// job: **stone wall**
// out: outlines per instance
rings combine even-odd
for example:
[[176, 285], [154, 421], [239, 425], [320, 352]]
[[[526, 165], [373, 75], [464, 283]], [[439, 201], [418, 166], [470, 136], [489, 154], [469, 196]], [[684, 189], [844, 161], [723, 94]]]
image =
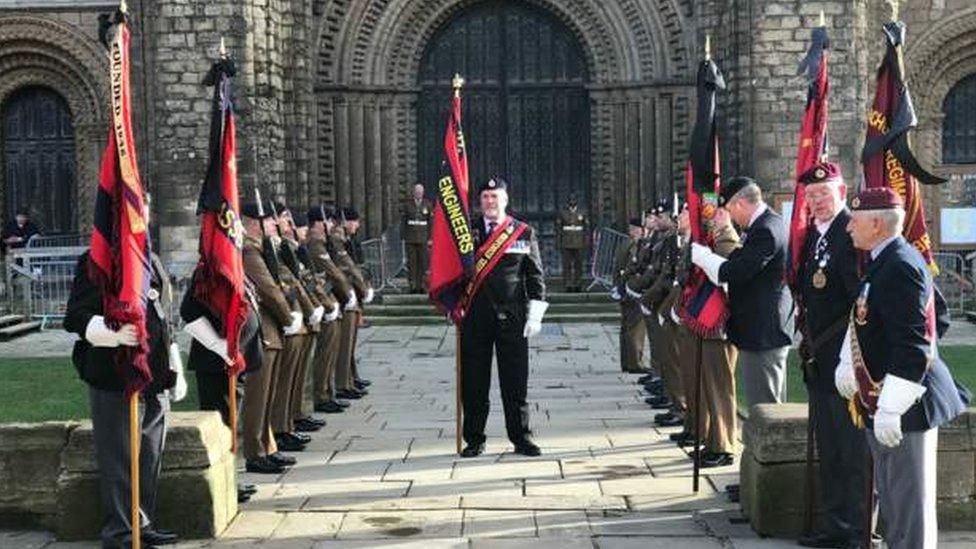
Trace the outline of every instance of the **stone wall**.
[[[807, 407], [803, 403], [753, 406], [743, 434], [744, 450], [741, 460], [741, 505], [752, 526], [759, 535], [794, 538], [801, 533], [804, 521]], [[940, 530], [976, 530], [976, 422], [976, 407], [971, 409], [940, 429], [937, 474], [938, 519]], [[821, 514], [818, 501], [814, 512], [818, 518]]]
[[[102, 522], [92, 428], [90, 422], [47, 422], [38, 424], [0, 424], [0, 484], [5, 488], [0, 494], [0, 526], [23, 528], [33, 527], [54, 531], [60, 540], [96, 539]], [[157, 522], [175, 530], [184, 539], [217, 537], [237, 514], [236, 465], [234, 456], [230, 451], [230, 433], [216, 412], [188, 412], [168, 414], [168, 429], [157, 501]]]

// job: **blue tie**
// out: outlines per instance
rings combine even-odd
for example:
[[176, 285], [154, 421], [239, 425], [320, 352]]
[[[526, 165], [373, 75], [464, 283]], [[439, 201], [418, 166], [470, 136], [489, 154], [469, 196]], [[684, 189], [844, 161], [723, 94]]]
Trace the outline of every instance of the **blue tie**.
[[490, 220], [489, 225], [489, 234], [492, 234], [496, 228], [497, 227], [497, 223], [495, 222], [491, 222]]

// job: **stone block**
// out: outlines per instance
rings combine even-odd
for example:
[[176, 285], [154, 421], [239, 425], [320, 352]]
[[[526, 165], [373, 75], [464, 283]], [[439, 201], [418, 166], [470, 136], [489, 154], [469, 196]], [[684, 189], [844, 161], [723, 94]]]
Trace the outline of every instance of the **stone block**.
[[[169, 414], [167, 436], [157, 499], [157, 522], [163, 527], [174, 530], [185, 539], [210, 538], [219, 535], [237, 514], [235, 457], [230, 452], [230, 433], [216, 412], [184, 412]], [[60, 466], [60, 476], [56, 467], [47, 473], [56, 481], [55, 523], [51, 526], [62, 541], [97, 538], [103, 515], [99, 503], [98, 474], [94, 459], [93, 435], [90, 422], [84, 422], [71, 432]]]
[[27, 526], [49, 528], [53, 526], [54, 520], [53, 510], [58, 498], [56, 490], [57, 474], [61, 461], [61, 454], [68, 441], [71, 432], [78, 426], [78, 422], [45, 422], [41, 423], [17, 423], [0, 425], [0, 487], [0, 526], [16, 526], [20, 528]]
[[806, 458], [806, 404], [782, 404], [774, 405], [764, 404], [753, 406], [749, 412], [749, 421], [745, 422], [743, 434], [743, 442], [750, 450], [756, 461], [763, 464], [793, 462]]

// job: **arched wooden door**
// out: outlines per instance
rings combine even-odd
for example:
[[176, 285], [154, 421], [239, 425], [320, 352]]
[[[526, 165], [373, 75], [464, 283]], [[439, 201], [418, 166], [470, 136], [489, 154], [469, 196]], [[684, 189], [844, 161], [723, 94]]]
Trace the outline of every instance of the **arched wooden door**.
[[76, 210], [75, 145], [74, 131], [67, 103], [59, 94], [47, 88], [31, 87], [14, 92], [2, 106], [2, 140], [1, 144], [4, 190], [3, 211], [5, 220], [11, 219], [20, 207], [29, 207], [33, 220], [46, 234], [74, 232], [77, 228]]
[[419, 77], [421, 88], [418, 117], [418, 175], [430, 190], [439, 176], [443, 152], [442, 143], [453, 74], [460, 73], [466, 81], [463, 93], [463, 123], [469, 155], [472, 190], [496, 173], [510, 182], [511, 209], [539, 229], [544, 259], [550, 273], [559, 273], [559, 264], [554, 248], [554, 219], [570, 194], [575, 194], [584, 207], [589, 204], [590, 176], [590, 110], [586, 84], [588, 77], [583, 52], [571, 31], [551, 14], [522, 2], [485, 2], [462, 12], [433, 36], [424, 53]]

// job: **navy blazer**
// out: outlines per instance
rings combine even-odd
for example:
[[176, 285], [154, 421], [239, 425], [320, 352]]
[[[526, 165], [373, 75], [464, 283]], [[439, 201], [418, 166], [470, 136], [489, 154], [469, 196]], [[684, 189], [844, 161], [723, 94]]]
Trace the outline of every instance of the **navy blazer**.
[[[826, 252], [822, 258], [816, 258], [816, 247], [821, 234], [811, 225], [804, 244], [798, 276], [803, 310], [803, 337], [809, 339], [808, 343], [818, 340], [822, 341], [813, 354], [815, 369], [812, 376], [806, 376], [806, 382], [826, 391], [835, 391], [834, 374], [846, 331], [848, 318], [859, 288], [858, 256], [852, 240], [846, 229], [850, 219], [850, 213], [843, 209], [834, 219], [824, 236], [826, 243]], [[821, 268], [827, 282], [823, 288], [816, 288], [813, 283], [814, 276]], [[829, 330], [833, 330], [833, 335], [825, 340], [821, 337]]]
[[792, 320], [792, 300], [784, 283], [787, 261], [787, 232], [783, 219], [771, 209], [767, 209], [749, 227], [741, 247], [732, 252], [719, 270], [719, 281], [728, 284], [729, 303], [731, 314], [726, 326], [728, 338], [740, 349], [750, 351], [762, 351], [791, 346]]
[[933, 279], [920, 253], [900, 236], [884, 248], [866, 268], [859, 293], [867, 292], [867, 311], [862, 323], [855, 323], [857, 337], [865, 363], [873, 380], [880, 383], [888, 373], [924, 385], [927, 389], [921, 400], [910, 408], [902, 417], [902, 431], [924, 431], [944, 424], [964, 411], [970, 399], [969, 391], [956, 384], [948, 368], [939, 356], [933, 340], [938, 338], [937, 326], [944, 323], [944, 319], [933, 318], [933, 325], [927, 325], [927, 310], [930, 306], [933, 314], [945, 313], [945, 308], [937, 307]]

